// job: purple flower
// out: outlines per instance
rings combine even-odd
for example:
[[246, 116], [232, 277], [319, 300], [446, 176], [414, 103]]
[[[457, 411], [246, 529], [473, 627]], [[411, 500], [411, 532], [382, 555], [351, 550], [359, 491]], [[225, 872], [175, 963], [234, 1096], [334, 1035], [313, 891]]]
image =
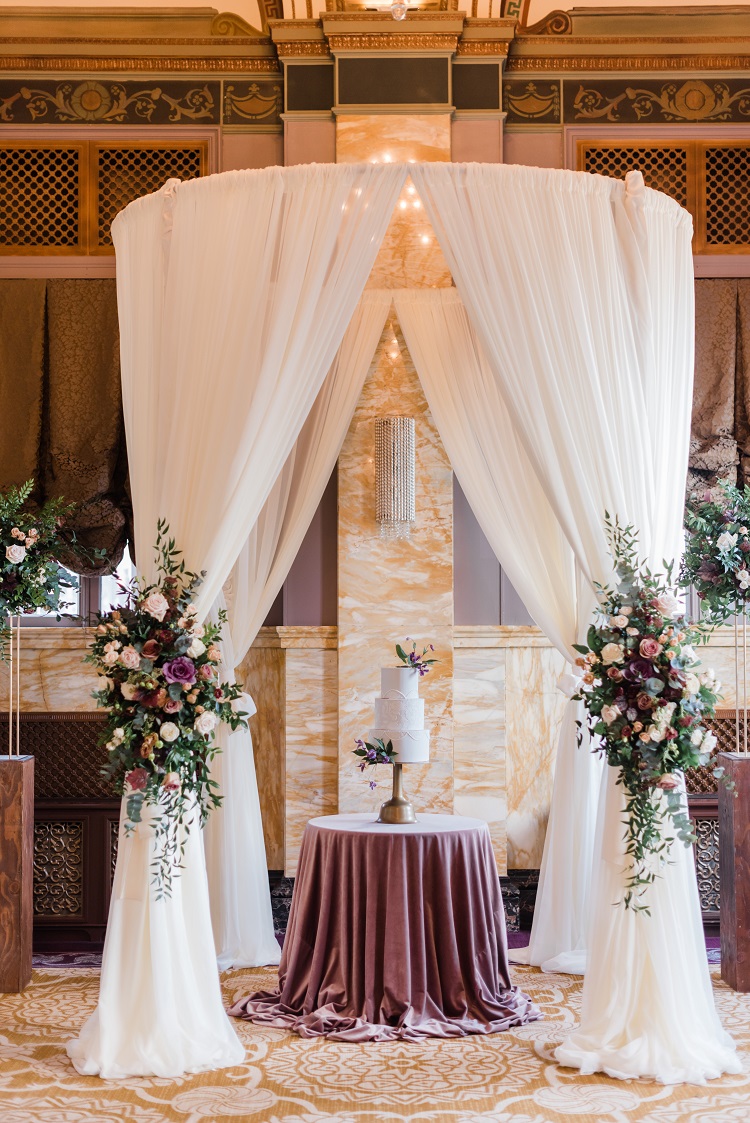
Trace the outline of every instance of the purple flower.
[[371, 779], [369, 783], [370, 790], [375, 790], [377, 786], [377, 782]]
[[623, 676], [630, 681], [644, 680], [650, 678], [653, 674], [653, 666], [647, 659], [635, 659], [623, 669]]
[[165, 663], [162, 669], [166, 681], [170, 683], [191, 684], [195, 682], [196, 678], [195, 666], [192, 660], [184, 656], [178, 656], [169, 662]]

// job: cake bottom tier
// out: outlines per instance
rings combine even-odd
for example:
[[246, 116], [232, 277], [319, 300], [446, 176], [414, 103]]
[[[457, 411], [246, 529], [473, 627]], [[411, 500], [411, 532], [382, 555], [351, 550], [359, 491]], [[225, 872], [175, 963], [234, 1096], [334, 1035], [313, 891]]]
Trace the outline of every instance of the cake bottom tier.
[[396, 763], [420, 763], [429, 761], [429, 730], [405, 730], [397, 731], [382, 728], [370, 730], [370, 740], [382, 739], [386, 745], [391, 740], [396, 756]]

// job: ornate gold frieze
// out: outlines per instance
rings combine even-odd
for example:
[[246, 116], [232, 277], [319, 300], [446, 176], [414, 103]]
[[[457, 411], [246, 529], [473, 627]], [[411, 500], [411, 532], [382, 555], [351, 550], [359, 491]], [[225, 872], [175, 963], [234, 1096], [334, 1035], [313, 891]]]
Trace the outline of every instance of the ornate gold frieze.
[[230, 12], [226, 12], [216, 15], [211, 24], [211, 35], [238, 37], [255, 37], [262, 36], [262, 32], [255, 28], [241, 17]]
[[246, 58], [218, 58], [134, 57], [34, 56], [0, 56], [0, 71], [47, 71], [96, 73], [103, 71], [126, 72], [161, 72], [230, 73], [261, 73], [270, 75], [280, 70], [278, 62], [271, 58], [250, 59]]
[[560, 82], [531, 82], [507, 82], [503, 84], [503, 108], [507, 115], [506, 123], [559, 123], [561, 112]]
[[626, 123], [643, 121], [692, 123], [697, 122], [747, 120], [750, 116], [750, 88], [746, 81], [717, 81], [698, 79], [690, 79], [684, 82], [646, 83], [632, 86], [612, 81], [588, 85], [571, 82], [565, 83], [565, 119], [570, 122], [599, 121]]
[[547, 55], [533, 56], [523, 54], [509, 57], [506, 67], [506, 72], [559, 72], [580, 71], [585, 72], [606, 71], [672, 71], [677, 70], [689, 72], [713, 71], [750, 70], [750, 55], [617, 55], [551, 56]]
[[427, 34], [376, 34], [337, 35], [333, 34], [327, 37], [332, 52], [348, 50], [353, 51], [412, 51], [425, 50], [456, 51], [458, 40], [457, 35]]
[[489, 56], [500, 58], [506, 57], [508, 53], [509, 44], [500, 41], [492, 40], [488, 41], [476, 40], [458, 41], [456, 55], [461, 58], [474, 56], [478, 57]]
[[282, 42], [276, 44], [280, 58], [295, 57], [319, 57], [330, 58], [330, 51], [326, 42], [318, 40], [305, 41], [300, 40], [296, 41]]
[[0, 81], [0, 121], [18, 123], [147, 123], [152, 124], [190, 122], [219, 123], [219, 83], [190, 86], [185, 83], [170, 89], [158, 86], [143, 89], [138, 83], [102, 82], [92, 78], [84, 81], [52, 82], [19, 85], [8, 81]]
[[283, 110], [283, 87], [279, 82], [261, 84], [254, 82], [239, 85], [225, 84], [224, 95], [223, 118], [225, 124], [237, 124], [250, 122], [258, 124], [278, 124], [281, 119], [280, 115]]

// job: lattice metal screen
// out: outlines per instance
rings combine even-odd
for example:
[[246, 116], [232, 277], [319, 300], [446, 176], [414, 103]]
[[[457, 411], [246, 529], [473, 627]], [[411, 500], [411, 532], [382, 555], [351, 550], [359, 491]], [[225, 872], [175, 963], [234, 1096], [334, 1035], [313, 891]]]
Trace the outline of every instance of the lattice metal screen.
[[704, 148], [704, 176], [705, 240], [707, 246], [738, 247], [745, 249], [750, 245], [750, 147], [739, 145], [711, 145]]
[[112, 252], [111, 223], [117, 213], [134, 199], [159, 189], [170, 177], [186, 181], [208, 173], [208, 141], [173, 143], [105, 143], [91, 139], [73, 144], [51, 143], [42, 145], [23, 142], [0, 143], [0, 254], [96, 254]]
[[616, 178], [624, 178], [628, 171], [641, 170], [647, 186], [664, 192], [672, 197], [683, 207], [688, 207], [690, 202], [690, 153], [687, 145], [660, 144], [632, 146], [623, 146], [615, 144], [582, 143], [579, 152], [579, 169]]
[[204, 144], [185, 146], [115, 146], [99, 147], [97, 153], [97, 246], [111, 246], [110, 224], [118, 212], [135, 199], [159, 189], [171, 178], [189, 180], [205, 174], [206, 153]]
[[81, 238], [80, 210], [82, 205], [80, 188], [82, 145], [42, 147], [12, 144], [0, 146], [0, 246], [7, 252], [26, 253], [42, 248], [59, 251], [62, 246], [69, 252], [78, 251]]
[[578, 145], [578, 169], [623, 179], [628, 170], [636, 168], [642, 171], [647, 186], [663, 191], [689, 210], [695, 221], [694, 252], [699, 253], [746, 253], [750, 248], [750, 141], [716, 142], [686, 141], [682, 143], [620, 144], [614, 141], [580, 141]]

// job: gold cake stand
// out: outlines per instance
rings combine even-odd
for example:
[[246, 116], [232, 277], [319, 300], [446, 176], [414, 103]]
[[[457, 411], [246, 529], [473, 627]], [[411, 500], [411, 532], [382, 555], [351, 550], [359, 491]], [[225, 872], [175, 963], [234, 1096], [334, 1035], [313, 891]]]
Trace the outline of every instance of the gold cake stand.
[[409, 824], [417, 821], [413, 806], [403, 790], [402, 763], [393, 763], [393, 786], [392, 795], [390, 799], [382, 803], [376, 822], [387, 824]]

